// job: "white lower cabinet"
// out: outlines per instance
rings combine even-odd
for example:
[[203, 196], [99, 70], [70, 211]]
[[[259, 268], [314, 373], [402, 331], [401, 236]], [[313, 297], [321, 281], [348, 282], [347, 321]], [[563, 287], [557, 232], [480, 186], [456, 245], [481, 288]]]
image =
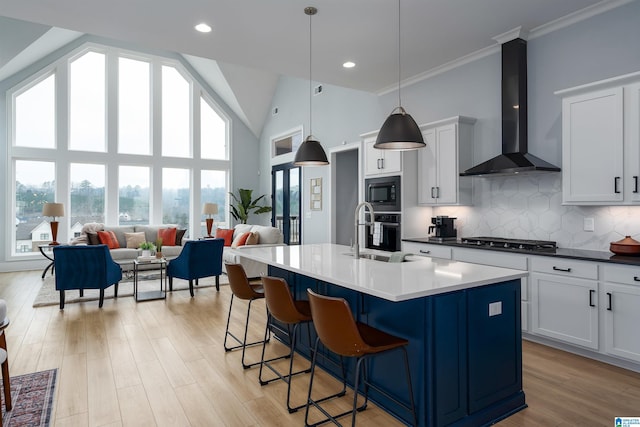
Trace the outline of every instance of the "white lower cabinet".
[[447, 246], [433, 244], [414, 242], [406, 242], [406, 241], [402, 243], [402, 251], [416, 255], [434, 258], [451, 259], [452, 257], [452, 248]]
[[640, 334], [638, 330], [640, 323], [640, 268], [621, 266], [608, 265], [603, 267], [603, 277], [605, 281], [602, 285], [601, 294], [601, 311], [604, 321], [603, 333], [605, 334], [604, 351], [609, 354], [635, 361], [640, 363]]
[[531, 292], [531, 332], [540, 335], [596, 350], [598, 349], [598, 285], [597, 281], [534, 272], [530, 274]]

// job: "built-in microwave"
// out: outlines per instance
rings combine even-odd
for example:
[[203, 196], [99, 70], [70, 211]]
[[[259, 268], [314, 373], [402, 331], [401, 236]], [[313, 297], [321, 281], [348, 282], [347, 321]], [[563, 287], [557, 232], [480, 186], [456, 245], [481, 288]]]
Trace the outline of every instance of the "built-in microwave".
[[370, 203], [376, 211], [387, 211], [392, 212], [401, 211], [400, 195], [401, 187], [401, 176], [389, 176], [387, 177], [369, 178], [365, 180], [365, 200]]

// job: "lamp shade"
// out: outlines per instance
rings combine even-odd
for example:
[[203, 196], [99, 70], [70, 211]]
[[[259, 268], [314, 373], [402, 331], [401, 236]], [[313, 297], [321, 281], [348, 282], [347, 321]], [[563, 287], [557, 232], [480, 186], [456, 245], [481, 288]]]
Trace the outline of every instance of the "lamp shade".
[[309, 135], [297, 150], [294, 160], [294, 165], [299, 166], [321, 166], [329, 164], [326, 154], [319, 141], [313, 139], [312, 135]]
[[374, 147], [378, 149], [405, 150], [410, 150], [424, 147], [426, 145], [423, 138], [422, 133], [413, 118], [401, 107], [399, 107], [400, 112], [394, 112], [386, 119], [379, 132]]
[[218, 214], [218, 205], [215, 203], [205, 203], [203, 206], [203, 214], [209, 215], [213, 215]]
[[61, 203], [44, 203], [43, 208], [42, 215], [56, 218], [54, 217], [60, 217], [64, 216], [64, 205]]

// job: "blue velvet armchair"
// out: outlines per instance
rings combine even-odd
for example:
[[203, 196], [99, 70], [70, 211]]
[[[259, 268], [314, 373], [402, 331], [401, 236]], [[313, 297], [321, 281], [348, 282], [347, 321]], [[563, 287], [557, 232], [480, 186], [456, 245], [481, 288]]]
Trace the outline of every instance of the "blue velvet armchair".
[[114, 294], [117, 298], [118, 284], [122, 277], [121, 267], [112, 259], [107, 245], [91, 245], [89, 246], [56, 246], [53, 250], [54, 257], [55, 279], [56, 290], [60, 291], [60, 309], [64, 309], [65, 291], [78, 289], [83, 297], [83, 289], [100, 289], [99, 307], [103, 307], [104, 295], [104, 289], [115, 284]]
[[167, 267], [167, 276], [169, 280], [169, 289], [173, 291], [173, 277], [189, 281], [189, 289], [192, 298], [194, 295], [194, 280], [197, 287], [198, 279], [202, 278], [215, 276], [216, 288], [219, 292], [219, 277], [222, 272], [222, 259], [224, 239], [204, 239], [187, 241], [178, 257], [170, 261]]

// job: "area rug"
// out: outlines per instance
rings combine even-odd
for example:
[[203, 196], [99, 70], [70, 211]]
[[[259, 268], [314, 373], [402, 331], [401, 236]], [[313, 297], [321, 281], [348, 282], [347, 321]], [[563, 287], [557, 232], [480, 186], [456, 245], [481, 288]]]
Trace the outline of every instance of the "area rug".
[[[47, 276], [42, 282], [42, 286], [34, 301], [33, 308], [55, 305], [59, 305], [59, 291], [55, 291], [55, 277]], [[99, 290], [91, 289], [85, 289], [83, 297], [79, 297], [79, 290], [69, 290], [65, 292], [65, 305], [75, 303], [86, 301], [99, 301]], [[160, 290], [160, 284], [159, 273], [146, 273], [144, 278], [140, 278], [138, 291]], [[123, 275], [123, 280], [119, 283], [118, 292], [118, 298], [133, 296], [133, 283], [132, 278]], [[173, 290], [177, 291], [188, 290], [188, 281], [178, 279], [174, 279], [173, 284]], [[199, 280], [199, 284], [197, 288], [206, 288], [215, 286], [215, 277], [207, 277]], [[114, 298], [114, 286], [111, 286], [105, 290], [104, 300]], [[220, 277], [220, 284], [224, 285], [228, 284], [227, 275], [223, 274]]]
[[56, 383], [57, 369], [53, 369], [12, 377], [11, 382], [12, 411], [6, 412], [4, 392], [2, 392], [2, 421], [4, 427], [27, 427], [49, 426], [53, 403], [54, 392]]

